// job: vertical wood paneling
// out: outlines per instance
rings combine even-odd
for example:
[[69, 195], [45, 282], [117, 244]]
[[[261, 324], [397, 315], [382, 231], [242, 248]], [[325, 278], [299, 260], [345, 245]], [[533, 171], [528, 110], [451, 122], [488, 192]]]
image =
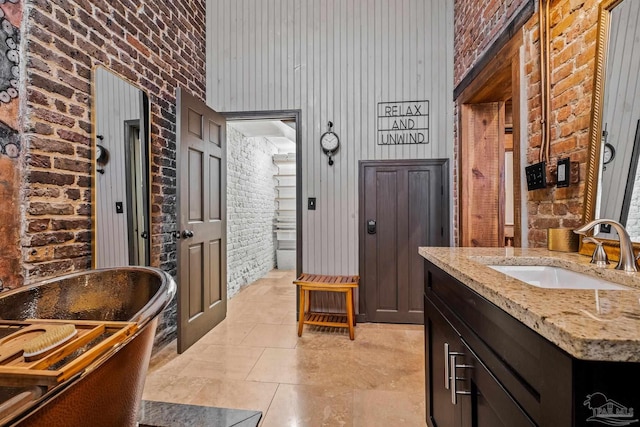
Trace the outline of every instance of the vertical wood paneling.
[[[296, 109], [302, 110], [302, 198], [317, 197], [317, 211], [302, 210], [303, 270], [331, 274], [345, 274], [358, 272], [358, 160], [422, 158], [451, 158], [453, 150], [453, 62], [452, 51], [453, 29], [453, 0], [390, 0], [207, 0], [207, 98], [208, 104], [218, 111], [242, 111]], [[411, 101], [420, 99], [430, 100], [429, 145], [381, 146], [376, 145], [376, 108], [379, 101]], [[341, 147], [331, 168], [319, 146], [320, 135], [326, 130], [328, 121], [334, 121], [334, 129], [341, 137]]]
[[620, 221], [625, 189], [624, 183], [633, 178], [628, 176], [631, 162], [637, 122], [640, 118], [640, 80], [638, 76], [640, 65], [640, 29], [637, 24], [640, 14], [640, 2], [624, 1], [612, 10], [611, 26], [604, 98], [603, 130], [606, 123], [608, 135], [607, 141], [615, 147], [616, 153], [614, 160], [606, 166], [602, 174], [603, 183], [601, 191], [600, 218], [611, 218]]
[[[96, 215], [96, 268], [129, 265], [127, 214], [128, 210], [127, 201], [126, 174], [125, 153], [128, 149], [125, 139], [125, 121], [140, 119], [141, 105], [141, 91], [126, 81], [102, 68], [97, 68], [95, 74], [95, 94], [96, 134], [105, 137], [97, 142], [109, 151], [109, 162], [104, 166], [98, 167], [105, 170], [104, 174], [96, 173], [96, 196], [97, 200]], [[122, 202], [125, 211], [121, 214], [116, 214], [115, 202]]]

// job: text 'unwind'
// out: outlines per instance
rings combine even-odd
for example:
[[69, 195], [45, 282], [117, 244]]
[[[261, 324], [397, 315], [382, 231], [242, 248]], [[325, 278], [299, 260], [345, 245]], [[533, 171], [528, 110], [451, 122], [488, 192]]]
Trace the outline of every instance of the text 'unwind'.
[[429, 101], [403, 101], [401, 102], [382, 102], [378, 103], [377, 115], [378, 133], [378, 145], [429, 144], [428, 132], [429, 128]]

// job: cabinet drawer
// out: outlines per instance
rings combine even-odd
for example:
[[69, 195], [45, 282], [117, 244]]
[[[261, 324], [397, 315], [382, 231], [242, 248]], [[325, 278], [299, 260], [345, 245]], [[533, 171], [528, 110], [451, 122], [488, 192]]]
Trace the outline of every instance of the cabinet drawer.
[[530, 417], [539, 424], [546, 416], [543, 409], [566, 403], [570, 398], [559, 391], [565, 390], [571, 380], [571, 358], [541, 336], [474, 291], [426, 260], [425, 265], [425, 295], [443, 314], [483, 362], [487, 368], [510, 394], [515, 398]]

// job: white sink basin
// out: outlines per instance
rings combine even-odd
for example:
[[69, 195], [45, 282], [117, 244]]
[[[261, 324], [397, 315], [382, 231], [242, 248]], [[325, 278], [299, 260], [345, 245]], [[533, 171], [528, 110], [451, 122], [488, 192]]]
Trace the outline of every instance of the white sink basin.
[[591, 289], [614, 290], [631, 290], [628, 287], [580, 273], [558, 267], [546, 266], [517, 266], [495, 265], [489, 265], [488, 267], [520, 280], [534, 286], [542, 288], [569, 289]]

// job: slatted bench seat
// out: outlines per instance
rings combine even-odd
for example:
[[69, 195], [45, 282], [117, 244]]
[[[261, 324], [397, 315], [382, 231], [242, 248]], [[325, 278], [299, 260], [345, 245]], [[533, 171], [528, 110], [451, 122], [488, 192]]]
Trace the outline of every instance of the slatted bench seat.
[[[304, 273], [292, 283], [297, 284], [299, 291], [299, 303], [298, 336], [302, 335], [303, 328], [304, 324], [334, 327], [343, 327], [348, 328], [350, 339], [354, 341], [354, 327], [356, 323], [355, 319], [354, 294], [353, 290], [358, 287], [359, 281], [359, 276], [337, 276], [308, 274]], [[311, 312], [306, 303], [309, 299], [311, 291], [340, 292], [345, 293], [346, 314], [326, 313]]]

